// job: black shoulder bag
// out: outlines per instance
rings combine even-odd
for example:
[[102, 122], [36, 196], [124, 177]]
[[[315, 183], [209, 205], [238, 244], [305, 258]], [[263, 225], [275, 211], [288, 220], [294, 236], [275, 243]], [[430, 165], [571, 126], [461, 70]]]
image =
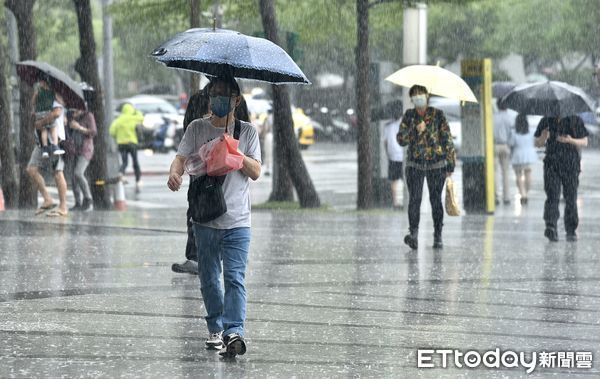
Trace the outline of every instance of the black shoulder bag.
[[[227, 207], [222, 186], [225, 179], [226, 175], [220, 176], [212, 176], [204, 175], [194, 179], [190, 184], [187, 195], [191, 218], [194, 222], [205, 223], [213, 220], [221, 216], [227, 212]], [[233, 138], [239, 139], [241, 124], [236, 118]]]

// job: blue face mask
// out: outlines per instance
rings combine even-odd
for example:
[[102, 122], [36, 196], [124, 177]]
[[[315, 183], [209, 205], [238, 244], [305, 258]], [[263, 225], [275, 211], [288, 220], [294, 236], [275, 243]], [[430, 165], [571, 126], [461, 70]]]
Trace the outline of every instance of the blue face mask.
[[226, 96], [210, 96], [210, 107], [213, 114], [218, 117], [225, 117], [229, 113], [231, 109], [231, 105], [230, 98]]

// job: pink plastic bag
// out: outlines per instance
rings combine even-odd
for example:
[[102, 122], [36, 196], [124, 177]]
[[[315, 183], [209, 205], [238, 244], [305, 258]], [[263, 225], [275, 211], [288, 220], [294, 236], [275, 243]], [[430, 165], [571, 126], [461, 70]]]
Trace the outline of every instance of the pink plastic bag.
[[206, 143], [199, 148], [198, 152], [189, 156], [186, 160], [184, 164], [184, 172], [190, 175], [199, 176], [206, 175], [207, 172], [206, 167], [206, 162], [208, 158], [211, 149], [219, 142], [218, 138], [210, 141]]
[[241, 169], [243, 165], [243, 156], [238, 150], [239, 141], [231, 137], [229, 134], [225, 133], [213, 147], [208, 154], [206, 161], [206, 165], [207, 175], [212, 176], [219, 176], [227, 174], [229, 172]]

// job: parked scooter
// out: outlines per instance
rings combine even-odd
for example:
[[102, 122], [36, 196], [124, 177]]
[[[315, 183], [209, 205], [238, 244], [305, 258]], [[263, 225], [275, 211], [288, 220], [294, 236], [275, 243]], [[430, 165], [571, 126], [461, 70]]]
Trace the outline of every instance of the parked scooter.
[[176, 150], [180, 141], [176, 137], [177, 134], [176, 131], [177, 122], [175, 120], [171, 120], [165, 117], [162, 117], [163, 122], [160, 127], [155, 130], [153, 134], [153, 139], [151, 147], [154, 152], [165, 153], [171, 150], [171, 149]]

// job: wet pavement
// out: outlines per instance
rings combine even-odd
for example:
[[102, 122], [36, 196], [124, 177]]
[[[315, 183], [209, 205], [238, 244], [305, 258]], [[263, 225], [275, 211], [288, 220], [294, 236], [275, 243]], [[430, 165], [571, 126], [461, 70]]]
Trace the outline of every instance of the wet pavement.
[[[247, 354], [232, 361], [222, 361], [215, 352], [203, 349], [206, 331], [198, 279], [192, 275], [171, 273], [170, 264], [182, 261], [186, 235], [183, 209], [179, 198], [174, 209], [132, 203], [127, 212], [95, 212], [75, 214], [60, 220], [34, 216], [32, 211], [0, 211], [0, 377], [274, 377], [524, 377], [526, 368], [457, 368], [451, 356], [446, 370], [439, 355], [433, 359], [436, 368], [417, 368], [418, 349], [447, 349], [507, 352], [553, 352], [555, 368], [536, 367], [531, 377], [600, 377], [600, 296], [597, 291], [600, 278], [600, 238], [599, 153], [584, 154], [584, 174], [581, 179], [579, 243], [566, 243], [561, 227], [561, 242], [551, 244], [543, 237], [541, 173], [537, 172], [529, 204], [525, 209], [516, 204], [500, 208], [494, 216], [472, 215], [445, 218], [444, 251], [431, 249], [432, 223], [426, 206], [423, 210], [419, 251], [412, 252], [401, 242], [407, 227], [406, 213], [386, 210], [348, 211], [343, 205], [326, 211], [254, 211], [248, 274]], [[152, 192], [153, 178], [145, 181], [146, 204], [167, 203], [185, 193]], [[585, 365], [586, 352], [592, 353], [592, 368], [576, 368]], [[159, 174], [155, 184], [164, 183]]]

